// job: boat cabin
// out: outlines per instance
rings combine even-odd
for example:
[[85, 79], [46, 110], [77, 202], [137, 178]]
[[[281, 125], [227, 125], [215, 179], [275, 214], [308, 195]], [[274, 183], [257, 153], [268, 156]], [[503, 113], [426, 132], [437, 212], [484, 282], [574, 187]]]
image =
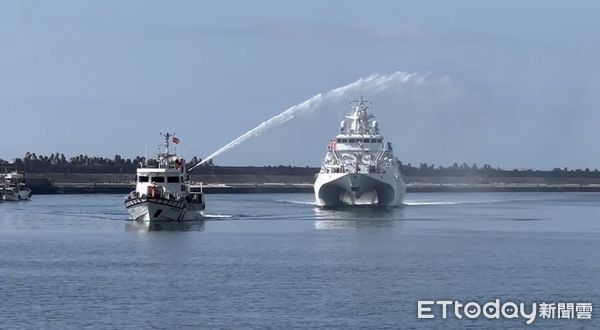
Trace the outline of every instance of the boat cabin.
[[189, 193], [188, 189], [189, 175], [177, 170], [156, 168], [140, 168], [137, 170], [136, 185], [136, 191], [141, 195], [152, 196], [158, 194], [170, 194], [176, 199], [179, 197], [184, 197]]

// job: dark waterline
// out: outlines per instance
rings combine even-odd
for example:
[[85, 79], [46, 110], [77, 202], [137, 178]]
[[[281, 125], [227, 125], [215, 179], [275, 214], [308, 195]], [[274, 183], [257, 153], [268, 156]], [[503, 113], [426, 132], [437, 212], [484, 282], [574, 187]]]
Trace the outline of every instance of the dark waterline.
[[[293, 328], [522, 328], [525, 320], [419, 320], [416, 316], [416, 301], [441, 299], [485, 302], [497, 298], [519, 302], [591, 302], [600, 309], [600, 193], [494, 193], [424, 194], [409, 195], [406, 206], [402, 208], [322, 210], [315, 208], [312, 194], [208, 195], [207, 219], [193, 224], [149, 227], [127, 220], [120, 195], [57, 195], [35, 196], [31, 202], [0, 203], [0, 328]], [[562, 329], [598, 327], [597, 317], [590, 320], [536, 320], [533, 327]]]

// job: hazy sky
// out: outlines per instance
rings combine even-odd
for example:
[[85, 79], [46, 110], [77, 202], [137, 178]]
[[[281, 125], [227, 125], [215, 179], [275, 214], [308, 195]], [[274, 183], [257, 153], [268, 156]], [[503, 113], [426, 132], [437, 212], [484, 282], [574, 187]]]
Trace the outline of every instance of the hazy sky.
[[[82, 153], [110, 157], [117, 153], [127, 157], [144, 154], [145, 143], [152, 155], [163, 131], [175, 131], [185, 144], [180, 149], [186, 157], [205, 156], [265, 120], [319, 92], [325, 92], [370, 74], [399, 71], [429, 73], [428, 84], [402, 87], [366, 97], [372, 101], [384, 135], [394, 143], [396, 156], [407, 163], [424, 162], [447, 165], [457, 162], [486, 163], [507, 168], [600, 167], [600, 153], [597, 146], [600, 139], [600, 2], [596, 1], [327, 1], [154, 1], [24, 1], [0, 1], [0, 112], [3, 131], [0, 158], [22, 157], [27, 151], [43, 154], [62, 152], [68, 157]], [[221, 165], [271, 164], [320, 165], [328, 140], [336, 134], [349, 100], [331, 100], [326, 108], [301, 116], [214, 159]]]

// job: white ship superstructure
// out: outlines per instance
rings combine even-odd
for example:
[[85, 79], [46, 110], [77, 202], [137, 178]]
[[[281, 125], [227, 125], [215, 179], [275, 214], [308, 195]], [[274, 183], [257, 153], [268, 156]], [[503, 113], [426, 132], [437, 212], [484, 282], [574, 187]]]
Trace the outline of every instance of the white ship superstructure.
[[201, 217], [200, 213], [205, 207], [203, 193], [190, 192], [190, 179], [185, 168], [185, 161], [169, 150], [171, 137], [176, 144], [180, 141], [170, 133], [161, 134], [165, 139], [164, 152], [158, 154], [157, 165], [152, 167], [147, 164], [143, 164], [137, 169], [136, 182], [136, 190], [131, 192], [125, 199], [126, 208], [133, 220], [154, 222], [163, 221], [182, 221], [195, 220]]
[[6, 173], [0, 174], [0, 200], [11, 201], [28, 200], [31, 198], [32, 192], [30, 188], [27, 185], [24, 178], [24, 174], [16, 172]]
[[406, 188], [390, 142], [385, 142], [374, 116], [368, 113], [371, 105], [361, 97], [358, 101], [353, 102], [352, 111], [341, 124], [340, 132], [335, 139], [330, 141], [323, 165], [317, 176], [314, 188], [317, 206], [332, 207], [346, 205], [373, 205], [388, 206], [401, 205], [406, 193]]

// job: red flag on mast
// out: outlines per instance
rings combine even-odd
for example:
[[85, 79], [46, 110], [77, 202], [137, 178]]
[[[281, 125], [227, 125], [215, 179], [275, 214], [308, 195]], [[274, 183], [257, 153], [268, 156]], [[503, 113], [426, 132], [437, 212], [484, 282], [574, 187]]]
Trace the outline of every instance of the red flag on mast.
[[172, 141], [174, 144], [178, 144], [180, 143], [180, 139], [174, 136], [173, 137]]

